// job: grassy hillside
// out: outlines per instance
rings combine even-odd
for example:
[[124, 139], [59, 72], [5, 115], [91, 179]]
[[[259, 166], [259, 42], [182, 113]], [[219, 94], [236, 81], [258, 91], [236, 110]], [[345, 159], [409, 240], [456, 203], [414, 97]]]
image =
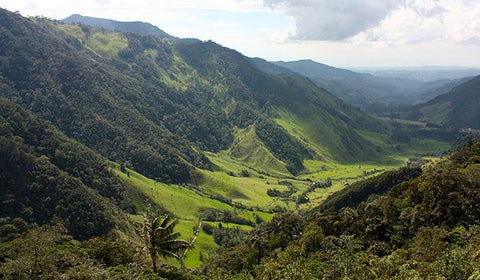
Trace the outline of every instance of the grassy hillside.
[[476, 77], [462, 84], [457, 86], [448, 92], [426, 103], [417, 106], [410, 112], [408, 118], [415, 119], [439, 125], [456, 127], [457, 128], [472, 128], [476, 129], [480, 128], [480, 115], [478, 111], [478, 107], [480, 103], [480, 77]]
[[229, 156], [237, 160], [243, 161], [249, 166], [259, 170], [272, 174], [276, 174], [285, 175], [289, 173], [284, 162], [280, 161], [274, 156], [257, 136], [254, 125], [243, 129], [238, 129], [235, 134], [235, 139], [229, 150]]

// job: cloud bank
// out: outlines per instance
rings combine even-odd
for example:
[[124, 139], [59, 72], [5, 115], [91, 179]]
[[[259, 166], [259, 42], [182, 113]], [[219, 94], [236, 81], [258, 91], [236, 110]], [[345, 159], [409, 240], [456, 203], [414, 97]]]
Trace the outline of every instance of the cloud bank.
[[480, 44], [480, 0], [384, 0], [380, 1], [368, 0], [263, 0], [263, 4], [270, 9], [284, 13], [295, 20], [295, 27], [288, 31], [288, 38], [292, 40], [307, 41], [350, 41], [356, 44], [377, 43], [388, 45], [414, 44], [432, 41], [444, 41], [465, 44]]
[[281, 10], [294, 19], [296, 23], [296, 28], [294, 32], [290, 34], [291, 39], [304, 40], [342, 40], [353, 36], [364, 30], [374, 27], [392, 11], [402, 4], [404, 0], [386, 0], [382, 1], [362, 0], [321, 0], [317, 1], [313, 0], [264, 0], [264, 5], [273, 9]]

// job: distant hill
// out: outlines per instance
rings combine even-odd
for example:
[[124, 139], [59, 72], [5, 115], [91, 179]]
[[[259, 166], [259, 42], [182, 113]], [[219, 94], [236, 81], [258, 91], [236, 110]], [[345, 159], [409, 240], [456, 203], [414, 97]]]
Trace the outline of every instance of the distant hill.
[[132, 33], [144, 36], [150, 35], [155, 37], [162, 38], [175, 39], [176, 37], [170, 35], [165, 32], [157, 27], [149, 23], [137, 21], [129, 22], [124, 22], [107, 19], [84, 16], [78, 14], [74, 14], [60, 21], [69, 24], [73, 24], [77, 23], [85, 25], [93, 26], [101, 28], [112, 31], [118, 31], [126, 33]]
[[[452, 81], [449, 80], [442, 80], [429, 83], [412, 79], [388, 77], [380, 77], [365, 73], [359, 73], [345, 69], [337, 68], [310, 60], [301, 60], [288, 62], [278, 61], [272, 63], [303, 75], [309, 78], [320, 87], [324, 88], [347, 103], [363, 108], [367, 108], [373, 104], [391, 105], [408, 104], [416, 104], [422, 93], [431, 89], [440, 87]], [[257, 66], [267, 72], [273, 68], [259, 62]], [[427, 96], [431, 97], [431, 94]]]
[[480, 75], [455, 87], [448, 92], [441, 95], [426, 103], [420, 104], [411, 109], [407, 118], [412, 119], [420, 120], [439, 125], [451, 126], [457, 128], [469, 128], [480, 129]]
[[355, 68], [354, 71], [361, 73], [369, 73], [379, 77], [388, 78], [397, 78], [410, 79], [427, 82], [442, 80], [454, 80], [466, 77], [472, 77], [480, 75], [480, 68], [458, 67], [429, 66], [428, 66], [422, 67], [409, 67], [387, 68]]
[[452, 80], [438, 80], [430, 82], [426, 82], [419, 90], [419, 93], [417, 97], [418, 101], [422, 102], [426, 102], [431, 100], [440, 95], [448, 92], [455, 87], [472, 79], [474, 77], [463, 77], [465, 78], [460, 78]]
[[301, 74], [284, 67], [280, 66], [274, 63], [273, 63], [261, 58], [256, 57], [254, 58], [250, 58], [251, 61], [261, 70], [266, 73], [271, 74], [284, 74], [297, 75]]

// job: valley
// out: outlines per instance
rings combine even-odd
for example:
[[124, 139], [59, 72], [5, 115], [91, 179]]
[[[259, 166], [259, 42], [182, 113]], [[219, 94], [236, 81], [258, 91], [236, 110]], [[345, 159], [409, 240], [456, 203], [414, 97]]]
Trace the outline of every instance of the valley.
[[123, 22], [75, 14], [63, 20], [25, 16], [0, 8], [0, 278], [10, 279], [230, 279], [422, 279], [427, 275], [449, 275], [444, 279], [468, 279], [464, 276], [479, 275], [480, 213], [475, 205], [479, 197], [480, 119], [480, 78], [465, 75], [475, 73], [476, 69], [465, 69], [358, 72], [334, 67], [311, 60], [273, 61], [250, 57], [211, 41], [176, 37], [146, 22]]
[[[408, 159], [416, 155], [430, 155], [424, 157], [429, 161], [435, 161], [451, 147], [448, 143], [425, 139], [412, 139], [408, 144], [394, 145], [388, 143], [388, 135], [358, 131], [360, 134], [389, 152], [379, 161], [343, 163], [332, 161], [308, 160], [304, 161], [305, 171], [294, 177], [286, 169], [278, 170], [265, 163], [265, 157], [260, 153], [259, 158], [233, 159], [231, 150], [223, 151], [216, 153], [206, 152], [206, 155], [215, 166], [213, 171], [201, 170], [205, 180], [199, 185], [176, 185], [166, 184], [147, 178], [132, 170], [127, 169], [128, 174], [121, 172], [119, 164], [114, 164], [115, 173], [150, 198], [164, 209], [179, 218], [178, 230], [187, 241], [194, 236], [193, 229], [201, 215], [201, 211], [207, 209], [216, 209], [222, 211], [229, 211], [258, 225], [258, 217], [264, 222], [270, 221], [275, 214], [293, 211], [309, 211], [319, 206], [327, 197], [353, 183], [406, 165]], [[202, 264], [200, 255], [205, 256], [220, 246], [214, 242], [212, 236], [201, 231], [196, 242], [196, 247], [187, 254], [186, 267], [195, 268]], [[294, 191], [286, 198], [269, 196], [267, 191], [274, 189], [283, 192], [293, 189]], [[308, 190], [313, 182], [331, 180], [332, 186]], [[248, 225], [224, 222], [224, 226], [249, 231], [254, 228]], [[141, 222], [143, 213], [139, 213], [131, 217], [135, 222]], [[304, 193], [308, 201], [298, 204], [298, 197]], [[176, 266], [180, 264], [173, 259], [166, 259], [165, 262]], [[218, 227], [218, 222], [204, 222]]]

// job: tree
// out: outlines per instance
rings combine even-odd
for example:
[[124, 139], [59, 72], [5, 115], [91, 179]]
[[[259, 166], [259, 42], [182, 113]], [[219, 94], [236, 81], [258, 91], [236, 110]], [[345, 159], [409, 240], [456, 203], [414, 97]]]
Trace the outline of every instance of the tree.
[[157, 273], [158, 255], [165, 257], [173, 257], [178, 259], [179, 257], [178, 253], [182, 250], [190, 246], [190, 243], [184, 240], [178, 239], [180, 237], [180, 233], [174, 232], [174, 228], [179, 221], [168, 216], [157, 216], [148, 209], [144, 216], [144, 222], [142, 234], [147, 249], [151, 257], [153, 264], [153, 271]]
[[10, 254], [6, 253], [9, 257], [7, 262], [0, 265], [0, 278], [4, 279], [38, 279], [42, 277], [53, 276], [56, 272], [55, 261], [57, 257], [55, 249], [56, 242], [60, 240], [64, 229], [60, 227], [54, 228], [45, 226], [43, 227], [36, 227], [26, 232], [22, 238], [15, 239], [11, 244], [11, 248], [15, 248]]

